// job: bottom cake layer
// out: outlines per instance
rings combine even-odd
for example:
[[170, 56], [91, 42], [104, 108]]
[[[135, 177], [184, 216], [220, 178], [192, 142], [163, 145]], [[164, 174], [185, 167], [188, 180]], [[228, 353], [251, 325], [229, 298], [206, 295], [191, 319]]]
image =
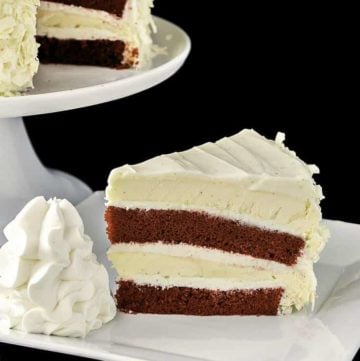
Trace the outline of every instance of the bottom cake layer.
[[139, 285], [132, 281], [122, 280], [118, 282], [119, 287], [116, 296], [118, 309], [124, 312], [133, 313], [175, 314], [207, 316], [212, 315], [277, 315], [281, 298], [284, 291], [282, 288], [265, 288], [253, 290], [242, 290], [220, 291], [182, 287], [174, 287], [164, 288], [148, 285]]
[[123, 41], [97, 40], [63, 40], [54, 38], [50, 38], [38, 35], [37, 40], [40, 45], [39, 52], [39, 58], [42, 63], [49, 63], [68, 64], [81, 65], [100, 66], [121, 69], [126, 68], [130, 68], [136, 65], [137, 59], [137, 50], [133, 50], [134, 54], [127, 54], [126, 46]]

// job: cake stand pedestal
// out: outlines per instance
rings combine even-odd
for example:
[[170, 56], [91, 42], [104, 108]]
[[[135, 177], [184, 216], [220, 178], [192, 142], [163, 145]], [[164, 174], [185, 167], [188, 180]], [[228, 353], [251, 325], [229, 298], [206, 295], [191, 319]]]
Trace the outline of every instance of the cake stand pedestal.
[[34, 197], [39, 195], [43, 195], [47, 198], [53, 197], [66, 198], [75, 204], [81, 201], [91, 194], [91, 189], [84, 183], [70, 175], [60, 171], [45, 168], [37, 156], [28, 137], [22, 118], [0, 118], [0, 229], [20, 210], [25, 203]]
[[[120, 71], [95, 67], [87, 67], [52, 65], [41, 65], [35, 80], [35, 89], [26, 95], [18, 97], [0, 98], [0, 246], [4, 240], [2, 229], [18, 212], [26, 202], [38, 195], [43, 195], [48, 198], [53, 197], [66, 198], [76, 205], [91, 194], [91, 189], [81, 181], [70, 175], [60, 171], [45, 168], [37, 156], [28, 137], [22, 118], [24, 116], [50, 113], [94, 105], [125, 97], [142, 91], [152, 87], [162, 82], [174, 74], [184, 63], [190, 51], [191, 43], [185, 32], [175, 25], [160, 18], [155, 18], [159, 32], [154, 37], [155, 43], [167, 50], [166, 54], [157, 57], [149, 69], [141, 71], [127, 70]], [[45, 136], [56, 136], [56, 134], [46, 134]]]

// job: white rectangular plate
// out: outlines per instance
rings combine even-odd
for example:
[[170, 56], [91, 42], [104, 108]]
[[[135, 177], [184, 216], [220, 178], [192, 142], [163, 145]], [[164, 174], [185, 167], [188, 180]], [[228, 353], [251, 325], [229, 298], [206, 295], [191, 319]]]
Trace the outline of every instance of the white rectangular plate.
[[[308, 314], [304, 312], [284, 317], [211, 317], [138, 315], [118, 314], [117, 318], [99, 330], [92, 333], [85, 339], [75, 339], [38, 335], [29, 335], [12, 331], [0, 331], [0, 342], [8, 343], [103, 360], [126, 360], [179, 361], [202, 360], [221, 361], [246, 360], [332, 360], [351, 360], [360, 346], [360, 225], [334, 221], [326, 221], [333, 235], [316, 265], [316, 273], [318, 280], [318, 296], [314, 313]], [[108, 246], [103, 218], [104, 210], [104, 192], [97, 192], [77, 207], [84, 220], [86, 231], [93, 238], [95, 245], [95, 252], [109, 270], [113, 289], [115, 285], [115, 273], [110, 269], [105, 253]]]

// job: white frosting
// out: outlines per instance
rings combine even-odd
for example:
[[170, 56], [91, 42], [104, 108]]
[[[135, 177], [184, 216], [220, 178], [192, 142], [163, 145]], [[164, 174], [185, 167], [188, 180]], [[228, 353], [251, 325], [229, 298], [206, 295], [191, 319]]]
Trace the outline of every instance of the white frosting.
[[38, 68], [37, 51], [38, 47], [35, 40], [36, 24], [36, 9], [39, 4], [39, 0], [0, 0], [0, 96], [10, 96], [17, 95], [28, 88], [33, 87], [32, 79]]
[[130, 58], [123, 61], [127, 62], [133, 58], [132, 49], [139, 49], [139, 58], [140, 66], [148, 63], [157, 48], [153, 47], [151, 33], [157, 31], [151, 15], [151, 9], [153, 6], [153, 0], [128, 0], [122, 17], [120, 18], [104, 11], [85, 8], [77, 6], [63, 4], [46, 1], [41, 1], [41, 5], [38, 13], [37, 34], [41, 36], [53, 37], [60, 39], [91, 40], [101, 39], [106, 40], [121, 40], [125, 42], [127, 47], [126, 55]]
[[84, 227], [78, 212], [68, 201], [55, 199], [47, 201], [42, 197], [37, 197], [28, 203], [18, 215], [4, 230], [8, 241], [0, 250], [0, 326], [32, 333], [42, 333], [62, 336], [83, 337], [90, 331], [98, 328], [115, 317], [116, 309], [109, 287], [109, 279], [106, 269], [96, 261], [96, 257], [92, 252], [93, 242], [84, 232]]
[[[318, 168], [313, 165], [307, 165], [298, 158], [295, 153], [287, 149], [280, 141], [284, 136], [278, 138], [277, 142], [265, 138], [253, 130], [246, 129], [231, 137], [222, 139], [214, 143], [206, 143], [186, 151], [162, 155], [133, 166], [127, 165], [113, 170], [110, 176], [110, 184], [117, 176], [122, 177], [134, 175], [148, 176], [165, 176], [169, 175], [180, 176], [185, 174], [194, 177], [210, 177], [225, 181], [248, 181], [244, 183], [253, 191], [275, 192], [289, 196], [297, 199], [306, 196], [311, 199], [318, 200], [322, 197], [321, 188], [315, 185], [312, 175], [319, 172]], [[109, 192], [111, 197], [111, 188]]]

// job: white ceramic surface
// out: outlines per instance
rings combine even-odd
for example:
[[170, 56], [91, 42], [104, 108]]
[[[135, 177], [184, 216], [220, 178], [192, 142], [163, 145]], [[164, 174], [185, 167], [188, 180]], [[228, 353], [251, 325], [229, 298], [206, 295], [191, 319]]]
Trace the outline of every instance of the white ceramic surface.
[[97, 67], [54, 65], [41, 65], [39, 72], [35, 78], [35, 88], [25, 96], [5, 98], [0, 98], [0, 118], [9, 118], [55, 112], [94, 105], [122, 98], [145, 90], [162, 82], [171, 76], [182, 66], [190, 51], [191, 43], [185, 32], [175, 25], [163, 19], [155, 18], [158, 30], [154, 37], [155, 44], [166, 48], [166, 55], [160, 55], [154, 59], [152, 66], [148, 69], [143, 71], [127, 70], [115, 70]]
[[[360, 345], [360, 225], [334, 221], [327, 221], [333, 235], [315, 268], [319, 283], [317, 304], [313, 313], [298, 313], [291, 316], [279, 317], [211, 317], [132, 315], [118, 314], [116, 319], [101, 329], [92, 333], [84, 340], [23, 334], [11, 331], [0, 333], [0, 341], [9, 343], [104, 360], [136, 360], [171, 361], [209, 360], [214, 361], [261, 360], [292, 361], [299, 360], [330, 361], [351, 360]], [[111, 280], [113, 288], [115, 275], [110, 269], [105, 254], [108, 245], [103, 218], [104, 206], [104, 192], [97, 192], [78, 206], [85, 223], [86, 229], [95, 241], [95, 251], [101, 261], [105, 263], [111, 273]]]

